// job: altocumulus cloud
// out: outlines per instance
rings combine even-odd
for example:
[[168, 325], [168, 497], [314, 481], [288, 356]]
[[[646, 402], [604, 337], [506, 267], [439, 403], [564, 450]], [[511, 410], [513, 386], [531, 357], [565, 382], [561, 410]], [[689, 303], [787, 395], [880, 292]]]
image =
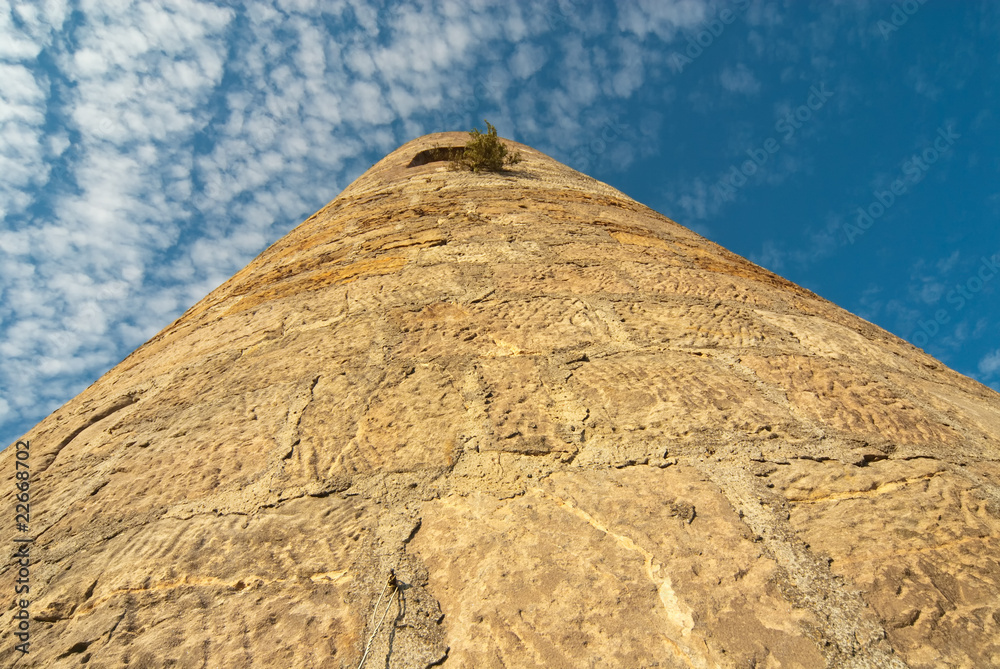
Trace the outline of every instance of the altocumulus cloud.
[[744, 64], [740, 63], [734, 68], [727, 67], [723, 69], [720, 75], [720, 83], [725, 90], [735, 93], [750, 95], [758, 93], [761, 87], [760, 83], [749, 69]]
[[[645, 52], [694, 28], [714, 11], [713, 3], [693, 0], [598, 6], [576, 0], [518, 4], [491, 0], [383, 3], [298, 0], [230, 5], [194, 0], [152, 0], [144, 3], [38, 0], [11, 4], [0, 13], [0, 171], [2, 298], [0, 305], [0, 416], [5, 444], [74, 395], [335, 194], [388, 150], [423, 132], [471, 127], [484, 109], [503, 131], [563, 157], [590, 155], [613, 124], [617, 109], [643, 84]], [[607, 149], [604, 160], [628, 163], [629, 153]]]
[[983, 357], [979, 363], [979, 371], [988, 378], [1000, 376], [1000, 348]]

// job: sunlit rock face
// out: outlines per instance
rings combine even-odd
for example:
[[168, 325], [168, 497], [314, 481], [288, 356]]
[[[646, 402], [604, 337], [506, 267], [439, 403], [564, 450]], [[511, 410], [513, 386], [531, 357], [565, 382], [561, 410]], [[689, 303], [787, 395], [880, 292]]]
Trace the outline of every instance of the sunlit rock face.
[[[30, 654], [16, 651], [17, 606], [0, 614], [0, 663], [22, 667], [357, 667], [365, 653], [365, 667], [983, 667], [1000, 665], [1000, 396], [899, 339], [703, 238], [609, 187], [516, 142], [524, 161], [500, 175], [452, 171], [443, 160], [467, 135], [447, 132], [416, 139], [385, 157], [342, 193], [29, 434], [31, 479]], [[9, 558], [0, 572], [0, 592], [13, 596], [19, 566]], [[0, 454], [5, 479], [13, 480], [15, 448]], [[10, 512], [1, 517], [3, 537], [19, 536]]]

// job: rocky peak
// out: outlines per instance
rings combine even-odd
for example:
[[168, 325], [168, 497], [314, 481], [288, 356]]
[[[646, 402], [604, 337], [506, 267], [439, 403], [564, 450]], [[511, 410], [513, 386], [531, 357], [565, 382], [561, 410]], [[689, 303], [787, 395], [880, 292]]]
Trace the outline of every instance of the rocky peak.
[[[724, 249], [605, 185], [514, 141], [524, 161], [507, 173], [452, 172], [445, 161], [467, 135], [441, 132], [411, 141], [382, 159], [332, 201], [24, 437], [31, 451], [31, 653], [16, 652], [16, 606], [0, 614], [0, 660], [17, 666], [346, 667], [416, 667], [967, 667], [1000, 665], [1000, 396], [881, 329]], [[19, 567], [13, 559], [0, 568], [1, 591], [12, 594]], [[0, 455], [3, 471], [14, 472], [14, 447]], [[4, 515], [3, 536], [17, 536], [12, 514]]]

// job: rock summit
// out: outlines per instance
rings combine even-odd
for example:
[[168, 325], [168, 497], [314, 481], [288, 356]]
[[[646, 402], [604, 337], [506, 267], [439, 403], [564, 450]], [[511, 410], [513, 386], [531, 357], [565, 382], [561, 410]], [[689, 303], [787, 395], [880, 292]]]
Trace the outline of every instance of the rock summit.
[[[720, 247], [617, 191], [515, 141], [523, 161], [507, 172], [474, 174], [447, 168], [465, 133], [440, 133], [413, 140], [382, 159], [333, 200], [25, 436], [30, 452], [30, 533], [20, 535], [9, 512], [0, 523], [10, 555], [0, 570], [0, 592], [16, 602], [0, 613], [0, 664], [18, 667], [359, 667], [423, 668], [606, 667], [984, 667], [1000, 665], [1000, 396], [883, 330]], [[30, 538], [29, 654], [17, 651], [19, 564], [11, 538]], [[5, 480], [14, 481], [17, 451], [13, 444], [0, 455]]]

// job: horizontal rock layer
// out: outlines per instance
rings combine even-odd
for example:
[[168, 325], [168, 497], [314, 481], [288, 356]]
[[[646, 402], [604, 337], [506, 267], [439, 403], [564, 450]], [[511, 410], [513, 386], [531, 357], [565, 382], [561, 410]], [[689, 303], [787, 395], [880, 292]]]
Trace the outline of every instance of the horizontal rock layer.
[[[509, 173], [476, 175], [413, 159], [423, 150], [463, 145], [465, 134], [443, 133], [411, 141], [382, 160], [335, 199], [31, 432], [31, 653], [16, 652], [14, 607], [0, 614], [0, 662], [26, 667], [217, 666], [357, 667], [367, 647], [366, 666], [411, 667], [964, 667], [1000, 665], [1000, 396], [886, 332], [727, 251], [604, 185], [520, 144], [523, 162]], [[18, 565], [10, 559], [0, 571], [0, 592], [13, 593]], [[0, 454], [7, 477], [14, 471], [14, 448]], [[3, 536], [17, 536], [9, 513], [0, 520]]]

